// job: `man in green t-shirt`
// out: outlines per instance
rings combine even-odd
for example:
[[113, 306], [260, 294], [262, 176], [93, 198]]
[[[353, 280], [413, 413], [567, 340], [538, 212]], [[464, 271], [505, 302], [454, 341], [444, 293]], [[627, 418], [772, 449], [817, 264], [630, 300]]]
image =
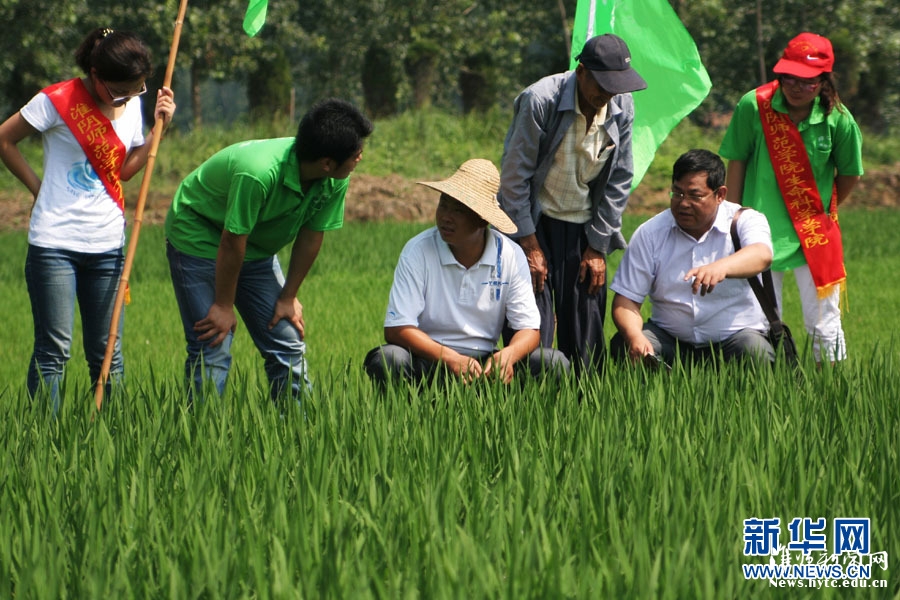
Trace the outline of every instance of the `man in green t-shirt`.
[[[191, 390], [200, 390], [204, 379], [212, 380], [219, 394], [223, 393], [231, 361], [230, 347], [237, 322], [234, 309], [239, 311], [252, 339], [263, 356], [272, 399], [288, 391], [297, 398], [309, 387], [306, 364], [302, 307], [296, 296], [319, 251], [325, 231], [341, 228], [349, 176], [362, 157], [364, 141], [374, 129], [372, 123], [352, 104], [332, 98], [315, 104], [301, 120], [296, 137], [241, 142], [221, 150], [188, 175], [177, 190], [166, 219], [167, 252], [172, 279], [187, 342], [185, 379]], [[294, 242], [286, 279], [275, 253], [290, 242]]]

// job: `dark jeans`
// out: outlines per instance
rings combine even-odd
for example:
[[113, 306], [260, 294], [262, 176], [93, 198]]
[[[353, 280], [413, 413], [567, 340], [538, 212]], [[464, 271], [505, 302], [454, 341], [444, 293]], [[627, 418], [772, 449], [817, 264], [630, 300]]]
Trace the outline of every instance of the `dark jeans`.
[[[306, 346], [298, 331], [284, 318], [271, 329], [267, 326], [272, 317], [275, 304], [284, 284], [284, 278], [276, 256], [264, 259], [245, 261], [240, 273], [235, 298], [235, 307], [242, 318], [246, 329], [264, 359], [271, 397], [275, 399], [289, 390], [293, 398], [299, 399], [311, 386], [307, 375]], [[202, 389], [204, 379], [212, 380], [219, 395], [223, 394], [231, 364], [231, 346], [234, 333], [229, 333], [221, 344], [211, 348], [209, 340], [201, 341], [193, 328], [195, 323], [206, 316], [215, 299], [215, 260], [196, 257], [179, 252], [167, 241], [167, 253], [176, 301], [179, 307], [187, 345], [187, 357], [185, 363], [185, 381], [191, 394]]]
[[[92, 382], [99, 378], [106, 350], [112, 312], [124, 261], [122, 248], [102, 253], [88, 253], [38, 247], [29, 245], [25, 266], [25, 277], [30, 298], [34, 327], [34, 346], [28, 370], [27, 389], [32, 397], [42, 385], [47, 390], [55, 414], [60, 405], [59, 387], [70, 352], [74, 323], [75, 301], [77, 297], [81, 316], [84, 350]], [[120, 319], [118, 339], [115, 344], [110, 370], [110, 381], [121, 380], [123, 365], [121, 350], [122, 319]]]

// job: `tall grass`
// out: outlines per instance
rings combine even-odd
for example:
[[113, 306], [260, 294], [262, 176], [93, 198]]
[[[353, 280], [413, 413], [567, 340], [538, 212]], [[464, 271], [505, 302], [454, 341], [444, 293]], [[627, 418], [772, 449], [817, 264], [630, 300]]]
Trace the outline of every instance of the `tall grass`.
[[[677, 369], [671, 374], [617, 369], [576, 382], [531, 381], [510, 390], [496, 383], [451, 388], [397, 386], [379, 397], [357, 368], [324, 376], [304, 406], [269, 407], [260, 388], [240, 379], [229, 396], [186, 409], [176, 386], [162, 379], [139, 382], [127, 399], [114, 399], [94, 419], [88, 404], [67, 403], [57, 422], [20, 394], [5, 398], [0, 436], [7, 451], [0, 458], [0, 591], [19, 598], [96, 597], [470, 597], [691, 598], [776, 597], [767, 582], [745, 582], [741, 576], [742, 520], [754, 516], [870, 516], [873, 548], [895, 554], [900, 548], [893, 533], [900, 512], [896, 488], [899, 379], [894, 355], [877, 355], [868, 366], [809, 373], [796, 384], [787, 371]], [[791, 595], [810, 598], [843, 596], [833, 589]], [[876, 570], [874, 578], [889, 577], [896, 592], [897, 575]]]
[[[28, 300], [23, 288], [24, 233], [0, 234], [0, 313], [7, 317], [0, 336], [0, 564], [0, 595], [19, 598], [104, 597], [559, 598], [747, 598], [783, 596], [766, 582], [742, 579], [742, 520], [751, 517], [870, 517], [873, 550], [899, 556], [900, 493], [896, 486], [900, 431], [900, 366], [892, 273], [900, 267], [897, 212], [849, 210], [842, 216], [850, 277], [850, 311], [844, 316], [852, 360], [834, 369], [816, 370], [805, 355], [799, 376], [782, 367], [772, 370], [677, 368], [669, 375], [617, 366], [579, 380], [529, 381], [507, 388], [493, 381], [469, 387], [394, 386], [379, 396], [359, 368], [366, 350], [381, 342], [381, 325], [394, 263], [401, 247], [423, 224], [353, 224], [330, 234], [299, 296], [305, 308], [314, 389], [302, 406], [270, 404], [259, 357], [240, 325], [234, 346], [235, 366], [225, 398], [208, 398], [188, 410], [181, 386], [183, 342], [158, 227], [145, 227], [132, 279], [134, 302], [126, 309], [126, 388], [94, 412], [77, 334], [60, 418], [51, 420], [45, 402], [29, 400], [22, 389], [31, 340]], [[872, 575], [889, 583], [872, 597], [895, 597], [900, 580], [894, 567]], [[792, 590], [791, 598], [843, 598], [843, 590]], [[799, 324], [796, 290], [787, 285], [787, 320]], [[643, 218], [628, 214], [628, 236]]]
[[[301, 291], [314, 389], [302, 406], [270, 404], [259, 357], [240, 324], [234, 346], [235, 364], [226, 395], [188, 406], [181, 385], [184, 340], [169, 280], [161, 228], [145, 225], [132, 276], [133, 300], [125, 314], [126, 387], [95, 414], [77, 324], [60, 418], [51, 420], [45, 401], [29, 399], [22, 388], [33, 336], [23, 273], [25, 232], [0, 233], [0, 456], [0, 595], [19, 598], [111, 597], [554, 598], [747, 598], [784, 596], [765, 581], [743, 581], [742, 520], [751, 517], [871, 517], [873, 549], [899, 558], [900, 495], [897, 485], [900, 426], [900, 360], [895, 275], [900, 269], [900, 212], [848, 210], [842, 214], [849, 283], [845, 324], [851, 359], [838, 368], [814, 369], [806, 352], [799, 376], [785, 370], [676, 368], [670, 375], [619, 367], [576, 380], [526, 382], [506, 388], [493, 381], [469, 387], [394, 386], [380, 396], [360, 372], [365, 351], [379, 343], [393, 266], [404, 242], [428, 224], [353, 224], [330, 234]], [[498, 161], [509, 115], [459, 118], [430, 111], [379, 121], [359, 171], [419, 178], [444, 175], [473, 155]], [[154, 190], [170, 195], [181, 178], [215, 150], [241, 139], [293, 134], [293, 124], [170, 135], [159, 155]], [[719, 135], [682, 124], [662, 148], [643, 185], [663, 189], [674, 157], [687, 147], [717, 147]], [[785, 285], [785, 316], [804, 345], [796, 288]], [[896, 567], [872, 573], [889, 586], [866, 595], [898, 598], [900, 577]], [[835, 598], [846, 594], [831, 589], [791, 591], [791, 598]], [[645, 217], [628, 213], [624, 225], [627, 238]], [[0, 189], [16, 189], [5, 170], [0, 169]], [[25, 143], [25, 151], [39, 157], [39, 146]], [[621, 257], [611, 257], [610, 276]]]

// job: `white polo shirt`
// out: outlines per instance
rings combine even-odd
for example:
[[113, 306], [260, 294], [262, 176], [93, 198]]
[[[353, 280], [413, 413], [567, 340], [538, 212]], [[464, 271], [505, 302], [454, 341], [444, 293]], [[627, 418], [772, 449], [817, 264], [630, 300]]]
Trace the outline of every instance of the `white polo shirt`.
[[[702, 296], [691, 292], [692, 281], [684, 281], [685, 274], [692, 268], [702, 266], [734, 253], [730, 232], [733, 216], [741, 206], [726, 201], [720, 204], [712, 227], [698, 241], [681, 229], [668, 209], [645, 222], [634, 233], [610, 287], [613, 291], [641, 304], [648, 295], [652, 304], [652, 321], [678, 339], [696, 344], [721, 341], [740, 330], [748, 328], [763, 332], [768, 331], [768, 322], [746, 279], [727, 279], [716, 285], [712, 293]], [[772, 249], [769, 225], [762, 213], [745, 209], [738, 221], [738, 232], [742, 247], [761, 242]]]
[[485, 251], [477, 263], [468, 269], [457, 262], [448, 246], [441, 238], [437, 228], [433, 227], [410, 239], [401, 253], [395, 272], [384, 323], [385, 327], [412, 326], [419, 328], [437, 342], [465, 355], [478, 356], [495, 350], [506, 319], [513, 330], [540, 329], [540, 319], [531, 285], [531, 276], [524, 253], [519, 245], [495, 230], [488, 228]]

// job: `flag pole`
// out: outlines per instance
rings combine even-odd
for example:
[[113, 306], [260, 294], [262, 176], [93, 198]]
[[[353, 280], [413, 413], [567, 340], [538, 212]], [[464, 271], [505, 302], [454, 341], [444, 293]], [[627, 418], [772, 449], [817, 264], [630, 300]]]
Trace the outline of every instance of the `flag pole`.
[[[104, 358], [95, 390], [95, 401], [97, 410], [101, 410], [105, 386], [108, 379], [112, 357], [118, 337], [119, 324], [129, 279], [143, 218], [143, 214], [159, 144], [163, 133], [164, 119], [158, 119], [154, 125], [152, 142], [144, 172], [133, 220], [131, 236], [116, 295]], [[178, 15], [175, 24], [163, 86], [171, 87], [176, 57], [188, 0], [180, 0]]]

